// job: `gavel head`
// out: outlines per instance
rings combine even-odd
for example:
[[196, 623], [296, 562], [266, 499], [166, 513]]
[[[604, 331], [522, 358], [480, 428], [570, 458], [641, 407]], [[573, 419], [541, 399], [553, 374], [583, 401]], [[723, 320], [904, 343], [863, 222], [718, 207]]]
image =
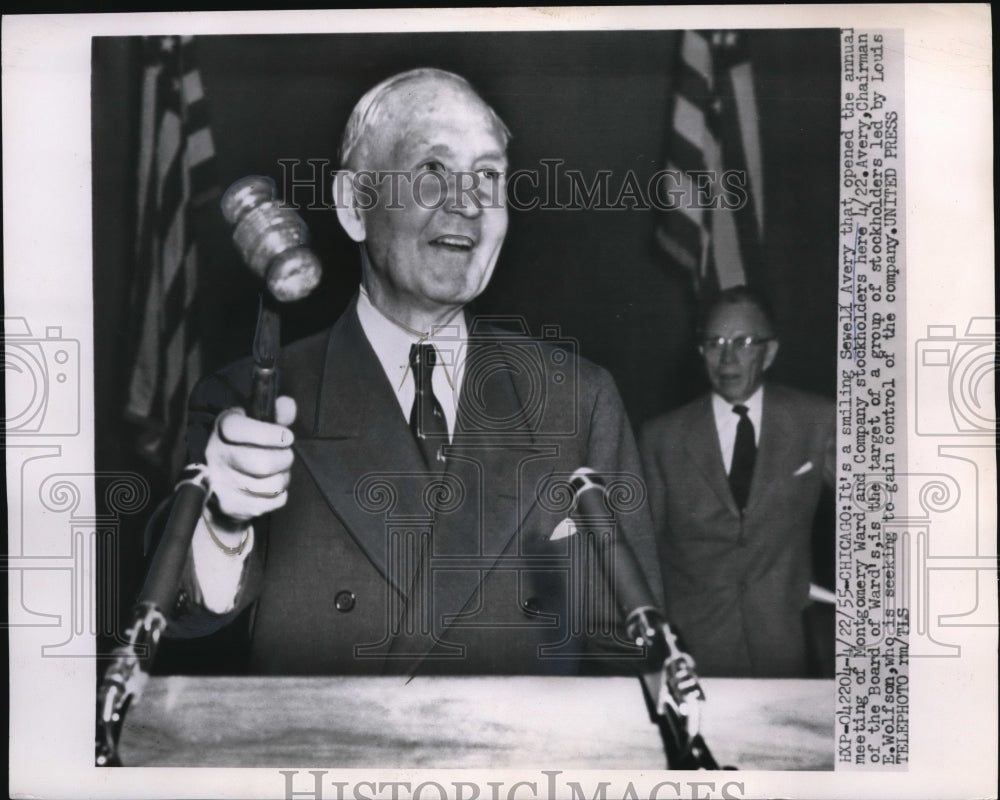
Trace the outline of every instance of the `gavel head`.
[[308, 247], [308, 230], [303, 220], [293, 209], [283, 207], [276, 197], [276, 185], [270, 177], [253, 175], [237, 180], [224, 193], [221, 202], [223, 216], [234, 227], [233, 240], [244, 261], [257, 276], [265, 281], [269, 291], [281, 302], [291, 302], [304, 298], [319, 284], [322, 270], [319, 260]]

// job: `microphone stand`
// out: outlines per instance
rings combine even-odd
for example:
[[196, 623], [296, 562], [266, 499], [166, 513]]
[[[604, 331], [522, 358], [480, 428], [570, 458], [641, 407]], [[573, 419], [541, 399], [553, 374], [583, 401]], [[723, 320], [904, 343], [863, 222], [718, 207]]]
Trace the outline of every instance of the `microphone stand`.
[[174, 498], [161, 542], [155, 553], [146, 581], [133, 610], [133, 619], [126, 633], [126, 643], [112, 651], [113, 660], [106, 671], [97, 695], [97, 727], [95, 739], [95, 762], [97, 766], [121, 766], [118, 747], [125, 716], [132, 703], [139, 698], [149, 674], [161, 635], [167, 626], [166, 614], [174, 604], [192, 536], [209, 490], [203, 470], [187, 468], [175, 490]]
[[651, 719], [657, 724], [663, 742], [669, 768], [685, 770], [719, 770], [719, 766], [700, 733], [701, 705], [706, 699], [694, 669], [694, 662], [691, 656], [680, 648], [676, 635], [666, 621], [656, 620], [657, 612], [652, 609], [641, 609], [634, 613], [642, 617], [629, 626], [630, 632], [635, 631], [634, 640], [647, 647], [653, 663], [663, 663], [659, 671], [646, 671], [639, 677]]
[[[175, 603], [191, 540], [210, 491], [204, 468], [188, 466], [176, 486], [170, 513], [144, 585], [133, 610], [133, 619], [125, 634], [126, 642], [112, 652], [113, 660], [106, 671], [97, 695], [97, 727], [95, 739], [95, 762], [97, 766], [121, 766], [119, 743], [126, 712], [140, 697], [151, 670], [161, 636], [168, 623], [167, 618]], [[262, 292], [253, 347], [253, 367], [251, 392], [247, 407], [248, 416], [262, 421], [275, 421], [276, 367], [280, 342], [280, 318], [277, 304], [267, 292]]]
[[581, 468], [574, 473], [569, 482], [574, 499], [570, 516], [579, 528], [585, 530], [596, 522], [603, 526], [610, 522], [616, 529], [610, 566], [604, 561], [605, 579], [625, 619], [626, 631], [630, 641], [646, 650], [646, 667], [639, 676], [651, 718], [659, 727], [670, 769], [721, 769], [699, 733], [701, 705], [706, 699], [694, 669], [694, 659], [681, 648], [676, 635], [657, 607], [642, 570], [630, 546], [619, 531], [603, 480], [589, 468]]

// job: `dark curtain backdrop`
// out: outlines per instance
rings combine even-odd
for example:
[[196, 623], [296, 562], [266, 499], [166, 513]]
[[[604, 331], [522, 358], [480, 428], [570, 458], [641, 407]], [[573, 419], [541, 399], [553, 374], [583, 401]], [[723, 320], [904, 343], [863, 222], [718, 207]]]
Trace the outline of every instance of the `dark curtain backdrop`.
[[[300, 159], [298, 178], [309, 180], [308, 159], [326, 159], [333, 169], [340, 131], [360, 94], [385, 77], [416, 66], [436, 66], [466, 75], [512, 129], [511, 168], [539, 168], [542, 159], [560, 159], [589, 179], [600, 170], [611, 170], [614, 188], [631, 169], [643, 184], [663, 166], [668, 136], [669, 100], [679, 33], [670, 31], [618, 32], [320, 35], [198, 37], [199, 60], [212, 123], [221, 186], [250, 173], [270, 174], [281, 183], [280, 159]], [[657, 211], [536, 210], [511, 212], [510, 230], [492, 283], [478, 303], [480, 313], [523, 316], [534, 334], [552, 323], [589, 358], [605, 366], [615, 377], [634, 426], [706, 389], [693, 345], [694, 300], [687, 276], [668, 269], [653, 240]], [[776, 380], [829, 395], [834, 393], [839, 119], [839, 47], [837, 30], [748, 31], [761, 119], [765, 183], [765, 289], [776, 307], [784, 344], [771, 374]], [[135, 168], [138, 150], [140, 43], [135, 37], [93, 39], [93, 190], [97, 468], [136, 471], [150, 478], [155, 497], [167, 491], [167, 483], [133, 456], [132, 434], [122, 420], [133, 336], [128, 327], [136, 210]], [[256, 287], [229, 242], [229, 231], [217, 209], [199, 221], [202, 250], [199, 307], [206, 370], [248, 353], [256, 315]], [[356, 247], [340, 229], [332, 209], [301, 210], [326, 271], [320, 290], [284, 315], [286, 341], [328, 326], [348, 302], [360, 279]], [[124, 526], [118, 557], [125, 566], [139, 560], [141, 523]], [[135, 594], [138, 579], [126, 568], [116, 590], [124, 608]], [[308, 190], [298, 189], [297, 204], [308, 203]]]

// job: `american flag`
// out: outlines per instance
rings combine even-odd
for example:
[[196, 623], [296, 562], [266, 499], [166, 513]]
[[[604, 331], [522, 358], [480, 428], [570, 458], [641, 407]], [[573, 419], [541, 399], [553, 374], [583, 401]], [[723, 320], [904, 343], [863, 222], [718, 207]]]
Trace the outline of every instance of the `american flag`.
[[[692, 274], [696, 291], [703, 294], [755, 281], [764, 227], [763, 202], [763, 174], [758, 114], [751, 63], [741, 34], [731, 31], [713, 32], [685, 31], [680, 38], [674, 88], [666, 168], [678, 178], [677, 203], [664, 213], [656, 232], [657, 240], [670, 260]], [[743, 183], [745, 201], [730, 209], [724, 206], [736, 196], [721, 177], [725, 173]], [[699, 189], [699, 174], [708, 175], [707, 191]]]
[[138, 174], [138, 215], [135, 258], [134, 310], [138, 312], [126, 415], [140, 426], [139, 453], [173, 477], [184, 464], [184, 437], [187, 397], [202, 368], [197, 322], [198, 247], [192, 223], [195, 214], [218, 195], [215, 178], [214, 147], [207, 116], [207, 109], [192, 36], [146, 37], [144, 46]]

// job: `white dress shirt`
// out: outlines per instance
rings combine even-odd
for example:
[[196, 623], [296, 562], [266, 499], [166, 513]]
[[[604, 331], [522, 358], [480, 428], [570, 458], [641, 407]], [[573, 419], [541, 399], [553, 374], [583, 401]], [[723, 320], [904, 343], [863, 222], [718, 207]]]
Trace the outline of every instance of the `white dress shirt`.
[[254, 530], [251, 524], [245, 534], [230, 534], [215, 528], [216, 536], [227, 546], [238, 547], [246, 535], [246, 543], [240, 553], [231, 555], [223, 552], [212, 540], [206, 526], [206, 520], [202, 515], [193, 535], [191, 547], [195, 573], [202, 596], [202, 604], [208, 609], [216, 613], [224, 613], [233, 610], [243, 571], [245, 560], [252, 550], [254, 543]]
[[[738, 423], [740, 418], [733, 410], [734, 405], [717, 394], [712, 393], [712, 407], [725, 469], [727, 476], [731, 469]], [[748, 409], [747, 416], [753, 424], [755, 443], [759, 445], [764, 389], [761, 385], [747, 400], [740, 404]]]
[[410, 347], [414, 344], [433, 344], [437, 353], [437, 363], [432, 372], [432, 388], [444, 414], [450, 439], [454, 435], [458, 403], [467, 345], [468, 335], [464, 314], [458, 311], [450, 322], [422, 335], [391, 319], [373, 305], [366, 291], [362, 287], [357, 304], [357, 312], [362, 328], [394, 390], [405, 420], [409, 420], [415, 396], [415, 383], [413, 373], [409, 366]]

